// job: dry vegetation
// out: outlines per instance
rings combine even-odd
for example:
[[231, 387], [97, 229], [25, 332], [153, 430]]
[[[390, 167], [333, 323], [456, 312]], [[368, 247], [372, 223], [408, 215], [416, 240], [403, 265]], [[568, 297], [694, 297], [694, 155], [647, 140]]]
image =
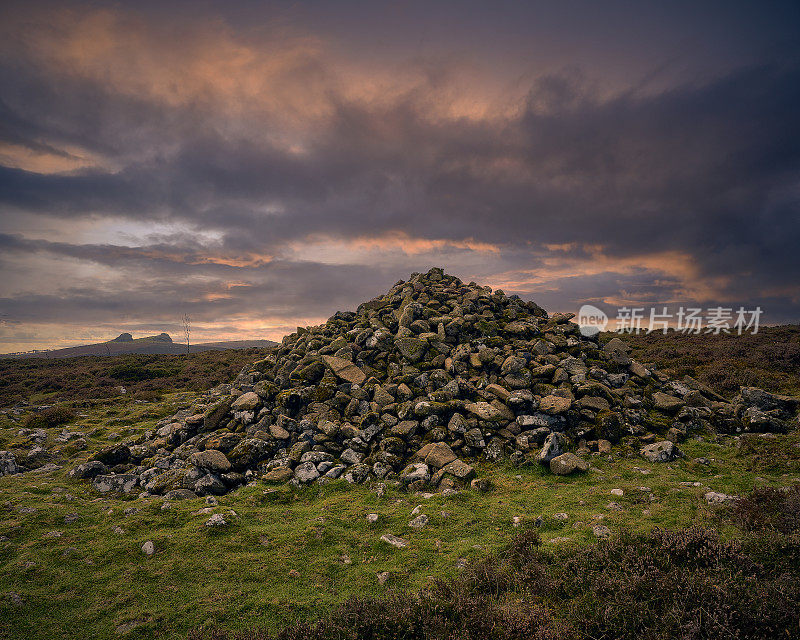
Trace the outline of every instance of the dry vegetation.
[[46, 403], [114, 397], [120, 395], [120, 387], [124, 387], [127, 394], [137, 399], [156, 400], [160, 393], [176, 391], [203, 391], [218, 384], [230, 382], [242, 367], [262, 357], [269, 349], [252, 348], [239, 350], [209, 351], [187, 355], [158, 355], [87, 356], [59, 359], [0, 359], [0, 407], [11, 406], [19, 402]]
[[775, 327], [762, 327], [757, 334], [681, 334], [670, 330], [666, 336], [660, 333], [621, 336], [633, 348], [633, 356], [636, 360], [647, 363], [654, 363], [662, 370], [675, 377], [691, 375], [724, 396], [729, 397], [735, 394], [741, 386], [756, 386], [775, 393], [800, 395], [800, 325], [786, 325]]

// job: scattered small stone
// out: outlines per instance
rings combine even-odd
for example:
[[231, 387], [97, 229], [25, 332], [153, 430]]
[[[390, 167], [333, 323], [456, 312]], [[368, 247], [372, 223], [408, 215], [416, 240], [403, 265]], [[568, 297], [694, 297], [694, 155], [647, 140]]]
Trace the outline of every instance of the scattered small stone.
[[208, 527], [223, 527], [228, 525], [228, 522], [222, 514], [217, 513], [213, 515], [206, 521], [205, 526]]
[[615, 488], [610, 491], [610, 494], [618, 497], [622, 497], [624, 495], [624, 491], [621, 489]]
[[389, 571], [382, 571], [384, 572], [380, 572], [376, 573], [377, 577], [378, 584], [382, 586], [383, 585], [389, 580], [390, 576], [391, 575]]
[[379, 518], [379, 515], [375, 513], [369, 513], [371, 514], [367, 514], [366, 519], [369, 524], [376, 524]]
[[77, 521], [80, 517], [78, 513], [70, 513], [65, 516], [64, 521], [67, 524]]
[[420, 514], [415, 518], [408, 523], [410, 527], [420, 529], [426, 525], [429, 521], [428, 516], [424, 514]]
[[708, 491], [704, 496], [708, 504], [720, 504], [734, 500], [736, 496], [733, 496], [722, 493], [712, 491]]
[[569, 515], [568, 514], [563, 512], [560, 512], [553, 515], [553, 518], [560, 521], [564, 521], [568, 519]]
[[59, 538], [63, 536], [63, 533], [60, 531], [51, 531], [42, 536], [45, 538]]
[[409, 545], [409, 541], [400, 537], [390, 534], [385, 534], [379, 539], [397, 548], [404, 548]]
[[7, 597], [13, 606], [18, 607], [23, 606], [24, 602], [23, 598], [18, 593], [14, 592], [8, 592]]
[[593, 535], [598, 538], [605, 539], [609, 538], [611, 534], [610, 530], [607, 526], [601, 525], [595, 525], [592, 529]]
[[152, 541], [148, 540], [143, 544], [141, 549], [144, 554], [148, 556], [152, 556], [155, 552], [155, 546]]

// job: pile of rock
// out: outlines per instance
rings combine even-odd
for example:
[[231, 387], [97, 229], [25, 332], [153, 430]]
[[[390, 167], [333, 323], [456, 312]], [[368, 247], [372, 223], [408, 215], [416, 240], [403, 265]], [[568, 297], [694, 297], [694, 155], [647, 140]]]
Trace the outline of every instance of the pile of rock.
[[654, 369], [632, 360], [625, 342], [616, 338], [602, 346], [595, 337], [584, 337], [570, 314], [548, 314], [534, 303], [446, 275], [439, 268], [397, 283], [387, 294], [361, 304], [355, 312], [338, 312], [322, 326], [299, 328], [267, 357], [244, 369], [233, 384], [217, 387], [195, 406], [159, 423], [158, 429], [135, 442], [111, 446], [71, 472], [75, 477], [92, 478], [99, 491], [132, 491], [134, 486], [172, 497], [221, 494], [253, 479], [304, 484], [342, 477], [356, 484], [371, 478], [393, 479], [413, 488], [433, 485], [441, 489], [463, 486], [475, 477], [470, 461], [509, 458], [515, 463], [547, 463], [556, 474], [586, 469], [587, 463], [575, 453], [606, 452], [623, 437], [641, 437], [641, 445], [656, 444], [655, 431], [674, 443], [694, 431], [783, 430], [798, 405], [764, 392], [743, 389], [737, 401], [731, 404], [689, 377], [674, 382]]

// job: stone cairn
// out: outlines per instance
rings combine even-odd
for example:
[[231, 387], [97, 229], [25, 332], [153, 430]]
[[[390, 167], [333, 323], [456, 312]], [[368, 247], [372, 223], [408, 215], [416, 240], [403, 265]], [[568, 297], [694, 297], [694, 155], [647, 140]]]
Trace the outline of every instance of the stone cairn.
[[466, 284], [436, 268], [397, 283], [388, 293], [360, 305], [356, 312], [337, 312], [323, 325], [297, 329], [265, 358], [244, 368], [233, 384], [221, 385], [205, 394], [192, 408], [180, 411], [134, 441], [105, 448], [71, 471], [72, 477], [91, 478], [99, 492], [141, 491], [175, 498], [224, 493], [255, 480], [302, 485], [343, 478], [354, 484], [375, 478], [417, 489], [455, 489], [478, 481], [471, 462], [509, 460], [514, 464], [544, 464], [559, 475], [586, 470], [590, 452], [610, 453], [612, 445], [628, 439], [651, 462], [668, 461], [682, 454], [674, 444], [693, 433], [783, 432], [796, 420], [797, 400], [745, 387], [732, 403], [687, 376], [678, 382], [631, 358], [626, 344], [617, 337], [602, 346], [596, 337], [584, 337], [570, 314], [548, 314], [534, 303], [471, 283]]

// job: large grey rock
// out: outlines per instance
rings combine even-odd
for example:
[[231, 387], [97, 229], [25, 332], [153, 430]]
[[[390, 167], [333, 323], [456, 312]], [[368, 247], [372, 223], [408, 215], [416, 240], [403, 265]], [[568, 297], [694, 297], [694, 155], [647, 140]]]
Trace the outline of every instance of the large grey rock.
[[68, 476], [77, 479], [90, 479], [102, 474], [108, 474], [108, 469], [106, 465], [99, 461], [91, 461], [77, 466], [68, 472]]
[[379, 539], [382, 541], [394, 547], [399, 548], [405, 548], [410, 544], [408, 540], [391, 534], [385, 534]]
[[102, 493], [122, 493], [127, 494], [132, 492], [137, 487], [139, 479], [137, 475], [131, 474], [111, 474], [109, 475], [99, 475], [95, 477], [92, 484], [95, 489]]
[[660, 462], [669, 462], [679, 457], [681, 453], [677, 446], [672, 442], [666, 440], [647, 445], [641, 449], [640, 453], [644, 458], [653, 463]]
[[550, 395], [540, 399], [539, 408], [543, 413], [554, 415], [562, 414], [568, 411], [572, 404], [572, 399], [560, 396]]
[[401, 482], [406, 485], [413, 483], [427, 484], [431, 478], [430, 470], [427, 464], [423, 463], [413, 463], [409, 465], [401, 472], [400, 477]]
[[568, 475], [577, 471], [584, 472], [589, 469], [589, 463], [576, 455], [568, 452], [560, 455], [550, 460], [550, 468], [551, 472], [557, 475]]
[[130, 457], [130, 451], [129, 447], [123, 444], [112, 445], [107, 446], [92, 455], [90, 459], [92, 461], [99, 461], [109, 466], [113, 466], [127, 462]]
[[739, 395], [735, 400], [746, 406], [754, 406], [763, 411], [767, 411], [776, 410], [789, 413], [797, 411], [800, 406], [800, 398], [790, 396], [773, 394], [758, 388], [752, 387], [741, 387]]
[[358, 463], [351, 466], [344, 472], [343, 476], [346, 481], [352, 484], [361, 484], [366, 480], [370, 472], [370, 467], [363, 463]]
[[424, 514], [420, 514], [417, 516], [408, 523], [410, 527], [414, 528], [419, 529], [423, 528], [429, 521], [429, 517]]
[[211, 405], [204, 413], [203, 423], [199, 430], [202, 432], [207, 432], [216, 430], [230, 410], [234, 401], [234, 397], [227, 397]]
[[395, 345], [399, 353], [411, 362], [418, 362], [423, 358], [426, 348], [426, 343], [414, 337], [403, 337], [395, 340]]
[[340, 454], [340, 459], [345, 463], [349, 465], [360, 463], [363, 460], [364, 456], [363, 454], [357, 452], [350, 448], [348, 448]]
[[430, 468], [439, 469], [456, 460], [457, 456], [447, 444], [442, 442], [437, 442], [428, 444], [418, 451], [415, 458], [427, 464]]
[[464, 434], [464, 440], [466, 444], [474, 448], [484, 448], [486, 445], [483, 435], [480, 429], [476, 428], [472, 428]]
[[294, 470], [294, 477], [300, 482], [306, 484], [316, 480], [320, 475], [314, 463], [309, 461], [299, 464]]
[[549, 464], [551, 460], [565, 453], [565, 449], [567, 441], [565, 435], [559, 432], [552, 432], [546, 438], [541, 449], [537, 455], [538, 462], [545, 464]]
[[516, 419], [514, 414], [504, 405], [498, 401], [490, 402], [482, 402], [470, 403], [465, 406], [466, 410], [484, 420], [495, 422], [502, 422]]
[[261, 401], [259, 397], [256, 393], [251, 391], [243, 394], [234, 400], [231, 406], [232, 409], [236, 411], [252, 411], [259, 405]]
[[212, 449], [206, 449], [206, 450], [194, 453], [189, 457], [188, 462], [200, 468], [219, 473], [228, 472], [231, 468], [231, 464], [227, 457], [220, 451]]
[[0, 451], [0, 476], [11, 475], [17, 474], [20, 470], [15, 457], [13, 453], [9, 451]]
[[654, 392], [652, 398], [653, 396], [654, 409], [668, 413], [677, 413], [686, 403], [681, 399], [662, 392]]
[[325, 363], [333, 372], [337, 377], [347, 382], [354, 384], [362, 384], [366, 378], [366, 374], [357, 366], [350, 361], [343, 358], [327, 355], [322, 357]]
[[224, 482], [214, 474], [208, 474], [197, 480], [194, 486], [194, 490], [201, 495], [222, 495], [226, 493], [227, 488]]

